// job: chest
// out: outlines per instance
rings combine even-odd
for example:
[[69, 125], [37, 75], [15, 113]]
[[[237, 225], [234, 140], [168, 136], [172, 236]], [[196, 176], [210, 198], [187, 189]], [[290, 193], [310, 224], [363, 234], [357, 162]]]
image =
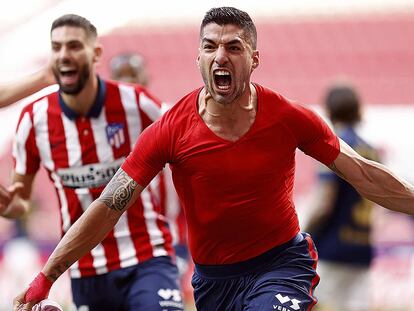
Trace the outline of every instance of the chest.
[[282, 175], [293, 168], [296, 148], [296, 142], [284, 126], [277, 124], [255, 124], [241, 137], [234, 141], [224, 139], [207, 127], [200, 125], [194, 128], [191, 135], [181, 146], [179, 150], [179, 160], [173, 165], [179, 168], [179, 173], [191, 179], [201, 179], [210, 182], [219, 182], [224, 179], [232, 178], [234, 183], [245, 181], [247, 183], [254, 182], [258, 178], [269, 178], [269, 176]]
[[255, 119], [255, 113], [251, 113], [239, 119], [233, 119], [229, 118], [225, 119], [219, 119], [212, 117], [206, 116], [205, 115], [203, 119], [206, 125], [211, 131], [213, 133], [222, 139], [234, 142], [238, 140], [242, 137], [249, 131], [253, 124]]
[[35, 124], [35, 142], [42, 162], [48, 170], [54, 171], [60, 168], [75, 167], [79, 167], [96, 163], [107, 163], [112, 162], [116, 159], [127, 156], [131, 149], [131, 142], [130, 133], [126, 119], [117, 114], [113, 115], [109, 118], [103, 114], [96, 118], [80, 118], [72, 120], [61, 114], [49, 114], [47, 120], [38, 120]]

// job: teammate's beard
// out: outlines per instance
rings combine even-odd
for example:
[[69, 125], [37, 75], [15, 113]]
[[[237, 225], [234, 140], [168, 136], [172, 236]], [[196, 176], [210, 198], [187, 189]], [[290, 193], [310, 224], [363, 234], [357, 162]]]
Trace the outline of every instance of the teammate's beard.
[[69, 85], [63, 85], [61, 82], [60, 78], [60, 74], [58, 71], [54, 70], [53, 71], [54, 76], [60, 87], [60, 90], [64, 93], [72, 95], [75, 95], [81, 92], [90, 76], [90, 72], [89, 67], [85, 66], [80, 69], [79, 79], [77, 83], [73, 85], [67, 86]]

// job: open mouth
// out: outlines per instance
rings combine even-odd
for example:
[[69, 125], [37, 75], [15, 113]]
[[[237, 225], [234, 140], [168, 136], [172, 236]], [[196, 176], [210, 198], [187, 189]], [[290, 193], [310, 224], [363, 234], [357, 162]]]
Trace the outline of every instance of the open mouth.
[[73, 69], [60, 69], [59, 74], [60, 72], [60, 79], [63, 84], [72, 84], [76, 83], [77, 79], [77, 70]]
[[232, 78], [230, 72], [226, 70], [216, 70], [214, 73], [214, 78], [215, 84], [219, 90], [225, 91], [230, 89]]

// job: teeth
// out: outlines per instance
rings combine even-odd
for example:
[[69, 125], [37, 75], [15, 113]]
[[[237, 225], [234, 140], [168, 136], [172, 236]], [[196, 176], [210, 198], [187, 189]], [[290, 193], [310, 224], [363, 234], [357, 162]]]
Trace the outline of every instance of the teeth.
[[67, 67], [64, 67], [60, 68], [60, 71], [63, 72], [74, 71], [75, 69], [76, 68]]
[[222, 70], [218, 70], [214, 73], [217, 75], [224, 76], [230, 75], [231, 74], [227, 71]]

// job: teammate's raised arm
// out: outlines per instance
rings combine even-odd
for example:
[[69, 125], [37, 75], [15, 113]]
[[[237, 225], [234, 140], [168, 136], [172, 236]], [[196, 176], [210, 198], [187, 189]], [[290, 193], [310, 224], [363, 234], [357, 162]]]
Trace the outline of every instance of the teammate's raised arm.
[[22, 99], [35, 93], [46, 87], [55, 83], [55, 79], [52, 72], [50, 65], [41, 70], [15, 81], [3, 84], [0, 84], [0, 108], [7, 106]]

